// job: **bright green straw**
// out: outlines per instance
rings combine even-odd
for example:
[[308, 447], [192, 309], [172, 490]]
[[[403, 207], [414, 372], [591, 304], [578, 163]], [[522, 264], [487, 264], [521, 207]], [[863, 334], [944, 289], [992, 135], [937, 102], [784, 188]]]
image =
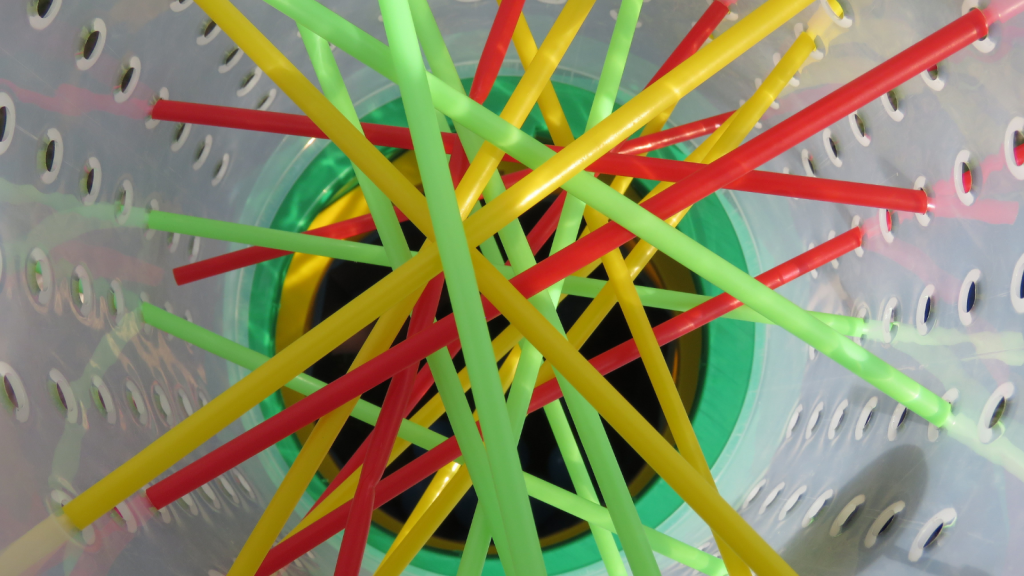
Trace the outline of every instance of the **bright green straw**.
[[[396, 74], [425, 191], [427, 202], [467, 367], [473, 387], [481, 427], [485, 439], [500, 516], [488, 514], [491, 524], [504, 523], [512, 565], [520, 576], [546, 573], [516, 446], [512, 434], [493, 351], [465, 234], [439, 130], [432, 120], [434, 111], [421, 52], [407, 0], [381, 0], [380, 6]], [[465, 398], [459, 386], [458, 395]]]
[[[707, 296], [645, 286], [635, 286], [644, 306], [680, 312], [685, 312], [711, 299]], [[853, 337], [863, 336], [867, 332], [868, 326], [864, 319], [842, 315], [818, 312], [809, 312], [817, 319], [844, 336]], [[608, 282], [603, 280], [570, 276], [564, 280], [563, 291], [566, 295], [594, 298]], [[770, 324], [773, 322], [746, 306], [742, 306], [725, 314], [722, 318]]]
[[161, 211], [153, 210], [148, 213], [148, 226], [152, 229], [275, 249], [316, 255], [357, 262], [385, 266], [390, 265], [384, 248], [375, 245], [266, 228]]
[[[327, 42], [300, 25], [300, 31], [307, 46], [314, 68], [326, 96], [358, 129], [362, 129], [352, 102]], [[356, 173], [364, 189], [368, 205], [376, 223], [381, 239], [393, 268], [397, 267], [412, 257], [407, 242], [390, 200], [358, 169]], [[457, 429], [464, 439], [469, 433], [469, 453], [473, 461], [480, 464], [474, 468], [487, 471], [488, 462], [483, 458], [484, 448], [475, 427], [466, 424], [472, 422], [472, 415], [463, 397], [462, 410], [451, 409], [462, 416], [459, 420], [460, 425]], [[459, 382], [451, 359], [447, 352], [438, 351], [427, 358], [440, 386], [449, 391], [462, 386]], [[492, 481], [488, 474], [481, 477], [479, 473], [473, 479], [480, 482], [478, 492], [486, 491], [480, 487], [486, 485], [491, 496], [487, 502], [493, 502], [493, 509], [498, 509]], [[504, 552], [508, 549], [503, 530], [499, 530], [495, 545]], [[441, 116], [439, 126], [443, 121], [443, 128], [447, 128], [447, 121]], [[448, 406], [458, 401], [448, 398]], [[497, 252], [497, 245], [492, 241], [493, 251]]]
[[[144, 322], [154, 327], [226, 360], [249, 370], [254, 370], [267, 361], [268, 357], [179, 317], [151, 304], [143, 302], [141, 306], [142, 318]], [[411, 421], [402, 420], [398, 436], [416, 445], [429, 450], [447, 439], [445, 436]], [[306, 374], [301, 374], [286, 385], [290, 389], [307, 396], [323, 388], [325, 383]], [[354, 418], [371, 425], [375, 425], [381, 408], [360, 398], [352, 412]]]
[[[570, 401], [576, 412], [591, 411], [590, 418], [574, 412], [577, 421], [587, 422], [578, 431], [594, 445], [590, 449], [604, 455], [596, 458], [595, 471], [607, 494], [616, 493], [618, 497], [608, 498], [610, 508], [625, 528], [622, 532], [633, 535], [624, 539], [624, 548], [641, 564], [648, 558], [646, 571], [656, 573], [656, 567], [626, 485], [619, 470], [604, 429], [596, 412], [581, 397]], [[575, 487], [582, 496], [597, 503], [597, 496], [580, 452], [560, 403], [545, 405], [545, 412]], [[414, 1], [414, 15], [427, 58], [436, 75], [455, 90], [465, 95], [463, 87], [428, 6], [422, 0]], [[520, 362], [508, 401], [509, 414], [519, 435], [542, 357], [530, 343], [523, 343]], [[478, 575], [482, 567], [488, 538], [484, 531], [484, 523], [476, 516], [471, 526], [466, 549], [459, 570], [459, 576]], [[514, 220], [499, 233], [506, 248], [514, 270], [521, 271], [536, 263], [518, 220]], [[625, 574], [625, 569], [611, 533], [598, 527], [593, 530], [596, 544], [610, 574]], [[505, 190], [500, 178], [493, 173], [484, 190], [485, 198], [490, 202]], [[468, 154], [473, 158], [483, 142], [477, 135], [459, 130]], [[549, 297], [539, 294], [530, 300], [539, 307], [545, 308], [561, 329]]]
[[[937, 395], [822, 323], [806, 312], [636, 204], [588, 174], [579, 173], [560, 186], [605, 216], [614, 215], [617, 223], [733, 296], [848, 369], [929, 422], [941, 427], [950, 414], [950, 406]], [[534, 170], [552, 156], [554, 152], [478, 104], [464, 97], [436, 78], [427, 75], [435, 106], [455, 121], [473, 130]], [[351, 54], [390, 78], [392, 70], [387, 58], [381, 59], [379, 42], [335, 14], [316, 3], [303, 0], [266, 0], [271, 4], [312, 28], [318, 18], [324, 20], [325, 35]], [[302, 10], [293, 9], [301, 4]]]
[[[599, 526], [614, 532], [614, 526], [609, 513], [605, 508], [526, 473], [526, 483], [531, 496], [554, 507], [558, 508], [586, 521], [593, 526]], [[645, 536], [654, 550], [679, 563], [693, 568], [711, 576], [726, 576], [727, 572], [721, 559], [684, 544], [652, 528], [644, 527]]]

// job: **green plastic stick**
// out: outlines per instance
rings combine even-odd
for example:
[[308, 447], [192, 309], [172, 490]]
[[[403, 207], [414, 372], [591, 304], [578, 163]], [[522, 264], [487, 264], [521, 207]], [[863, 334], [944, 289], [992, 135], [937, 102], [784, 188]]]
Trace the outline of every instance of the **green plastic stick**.
[[[179, 317], [151, 304], [143, 302], [141, 306], [142, 318], [144, 322], [154, 327], [226, 360], [249, 370], [254, 370], [267, 361], [268, 357]], [[429, 450], [447, 439], [445, 436], [411, 421], [403, 420], [398, 436], [418, 446]], [[306, 374], [301, 374], [285, 386], [304, 395], [309, 395], [325, 387], [325, 383]], [[360, 398], [352, 412], [354, 418], [371, 425], [375, 424], [381, 408]]]
[[[684, 312], [704, 303], [712, 297], [644, 286], [637, 286], [636, 288], [643, 304], [648, 307]], [[810, 314], [842, 335], [850, 337], [859, 337], [868, 333], [868, 326], [864, 319], [842, 315], [818, 312], [810, 312]], [[564, 280], [563, 291], [566, 295], [594, 298], [608, 282], [603, 280], [570, 276]], [[725, 314], [722, 318], [770, 324], [773, 322], [746, 306], [742, 306]]]
[[[328, 42], [300, 25], [299, 30], [323, 92], [328, 99], [359, 131], [363, 132], [362, 126], [335, 59], [330, 49]], [[395, 211], [389, 199], [358, 167], [354, 167], [355, 174], [375, 223], [385, 252], [393, 268], [408, 260], [411, 255]]]
[[[546, 574], [516, 446], [513, 440], [499, 377], [467, 242], [439, 130], [432, 118], [434, 108], [408, 0], [382, 0], [380, 4], [384, 24], [423, 182], [431, 219], [469, 374], [472, 382], [481, 428], [487, 443], [487, 452], [501, 516], [488, 515], [493, 530], [499, 519], [504, 523], [512, 564], [519, 575]], [[471, 468], [476, 463], [466, 460]], [[458, 395], [464, 397], [459, 386]]]
[[153, 210], [148, 213], [148, 226], [152, 229], [275, 249], [317, 255], [363, 263], [385, 266], [390, 265], [383, 247], [363, 243], [322, 237], [198, 217]]
[[[526, 483], [531, 496], [554, 507], [558, 508], [586, 521], [593, 526], [598, 526], [614, 531], [615, 526], [605, 508], [531, 475], [526, 474]], [[652, 528], [644, 527], [645, 535], [654, 550], [681, 564], [692, 567], [709, 576], [723, 576], [727, 574], [722, 560], [678, 541]]]
[[[376, 223], [381, 240], [393, 268], [397, 267], [412, 257], [407, 242], [391, 203], [375, 184], [357, 170], [357, 178], [363, 176], [360, 180], [368, 205]], [[311, 57], [314, 67], [326, 96], [356, 127], [362, 131], [354, 106], [348, 93], [327, 42], [301, 26], [299, 28]], [[454, 365], [448, 354], [437, 354], [430, 362], [446, 364], [441, 372], [448, 374], [454, 371]], [[447, 129], [447, 120], [437, 112], [438, 123], [442, 130]], [[506, 549], [506, 543], [502, 534], [498, 548]], [[492, 240], [491, 244], [493, 253], [497, 253], [497, 245]], [[444, 381], [451, 388], [451, 379]], [[375, 418], [381, 409], [376, 409]], [[496, 260], [501, 263], [500, 254]]]
[[[438, 77], [461, 94], [465, 92], [432, 14], [424, 0], [411, 0], [414, 18], [428, 61]], [[566, 463], [577, 492], [594, 502], [599, 501], [582, 457], [560, 403], [545, 406], [545, 413], [555, 434], [556, 441]], [[532, 387], [541, 364], [541, 355], [531, 344], [523, 343], [522, 354], [508, 402], [508, 407], [514, 430], [521, 431]], [[514, 270], [521, 271], [536, 263], [518, 220], [512, 220], [499, 234], [507, 250]], [[458, 570], [462, 576], [477, 576], [482, 569], [487, 543], [484, 524], [476, 516], [471, 526], [472, 545], [477, 547], [464, 554]], [[611, 533], [596, 527], [592, 532], [609, 574], [625, 574], [625, 567]], [[473, 158], [482, 146], [482, 138], [455, 124], [468, 154]], [[497, 174], [493, 174], [484, 190], [485, 198], [490, 201], [506, 190]], [[614, 473], [624, 497], [613, 501], [616, 506], [624, 502], [632, 509], [632, 502], [616, 464]], [[531, 299], [535, 305], [552, 307], [542, 294]], [[605, 438], [604, 428], [588, 427], [582, 434], [598, 433]], [[604, 478], [606, 484], [615, 483], [615, 479]], [[636, 517], [637, 537], [642, 539]], [[582, 409], [593, 409], [584, 403]], [[602, 469], [599, 474], [604, 475], [609, 471]], [[635, 539], [626, 541], [632, 546]]]

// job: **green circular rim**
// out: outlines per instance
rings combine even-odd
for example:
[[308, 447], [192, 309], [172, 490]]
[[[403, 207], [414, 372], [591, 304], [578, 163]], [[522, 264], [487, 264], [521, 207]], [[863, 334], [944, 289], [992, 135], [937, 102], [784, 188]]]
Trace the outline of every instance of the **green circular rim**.
[[[700, 379], [691, 420], [709, 466], [713, 466], [723, 451], [738, 420], [753, 377], [756, 341], [755, 324], [721, 319], [704, 327]], [[271, 228], [303, 232], [320, 211], [354, 188], [354, 175], [351, 163], [334, 144], [329, 144], [317, 155], [287, 193], [271, 224]], [[284, 279], [291, 261], [291, 256], [262, 263], [254, 268], [248, 315], [248, 340], [251, 348], [269, 356], [274, 354], [277, 313]], [[716, 194], [696, 204], [677, 228], [742, 270], [748, 270], [741, 241], [726, 210]], [[545, 563], [550, 574], [566, 573], [601, 561], [594, 539], [589, 532], [543, 550]], [[657, 527], [684, 504], [682, 499], [658, 476], [634, 500], [643, 525]], [[554, 81], [555, 89], [574, 134], [584, 131], [594, 93]], [[460, 554], [427, 547], [414, 558], [412, 566], [439, 574], [456, 575]], [[408, 126], [400, 100], [395, 100], [362, 117], [363, 122]], [[499, 77], [484, 106], [499, 114], [517, 84], [519, 77]], [[396, 536], [373, 524], [367, 545], [383, 552], [388, 549]], [[524, 131], [537, 137], [547, 136], [547, 127], [536, 107], [523, 124]], [[290, 467], [302, 445], [294, 435], [276, 444], [279, 452]], [[259, 405], [265, 419], [285, 409], [279, 392]], [[689, 152], [676, 145], [649, 154], [653, 157], [683, 160]], [[306, 492], [315, 499], [326, 489], [328, 482], [318, 473]], [[700, 294], [715, 295], [721, 291], [698, 276], [693, 279]], [[504, 573], [496, 557], [489, 557], [484, 568], [483, 575]], [[658, 183], [637, 179], [633, 185], [644, 195]], [[380, 148], [391, 159], [402, 153], [401, 149]], [[472, 79], [463, 80], [468, 91]]]

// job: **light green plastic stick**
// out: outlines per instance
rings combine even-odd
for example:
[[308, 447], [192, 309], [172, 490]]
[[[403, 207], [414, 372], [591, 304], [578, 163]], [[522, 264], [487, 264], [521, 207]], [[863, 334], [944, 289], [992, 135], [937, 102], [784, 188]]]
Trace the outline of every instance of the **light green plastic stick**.
[[[615, 461], [603, 427], [595, 412], [587, 425], [580, 429], [581, 436], [598, 436], [607, 444], [603, 453], [610, 457], [598, 460], [607, 465], [596, 468], [599, 480], [604, 482], [606, 491], [617, 491], [620, 497], [608, 500], [618, 518], [633, 516], [624, 531], [634, 537], [624, 539], [628, 552], [639, 558], [648, 557], [648, 571], [656, 569], [650, 550], [640, 530], [640, 523], [626, 485]], [[421, 0], [412, 0], [414, 18], [428, 60], [436, 75], [454, 89], [464, 95], [464, 89], [428, 6]], [[551, 403], [544, 408], [576, 490], [584, 497], [597, 503], [597, 495], [560, 403]], [[541, 359], [539, 352], [526, 342], [509, 399], [508, 405], [513, 427], [521, 428]], [[499, 232], [514, 269], [520, 271], [534, 265], [535, 261], [519, 222], [515, 219]], [[476, 576], [481, 572], [488, 539], [482, 533], [484, 525], [476, 516], [471, 526], [467, 549], [460, 564], [459, 576]], [[610, 574], [625, 574], [625, 568], [611, 533], [598, 527], [592, 531], [601, 556]], [[464, 129], [459, 130], [467, 151], [473, 157], [479, 149], [483, 140]], [[505, 190], [498, 176], [493, 174], [484, 191], [485, 198], [490, 202]], [[542, 294], [531, 299], [537, 306], [550, 308], [551, 317], [557, 318], [550, 301]], [[594, 410], [584, 402], [578, 402], [576, 410]]]
[[[148, 303], [143, 302], [141, 306], [142, 318], [145, 323], [248, 370], [254, 370], [267, 361], [268, 357]], [[418, 446], [428, 449], [435, 447], [448, 438], [441, 434], [408, 420], [402, 420], [399, 431], [400, 437]], [[307, 396], [326, 386], [324, 382], [305, 374], [301, 374], [287, 384], [289, 388]], [[371, 425], [375, 425], [381, 408], [360, 398], [352, 412], [352, 417]]]
[[[300, 26], [299, 29], [307, 46], [314, 67], [326, 96], [356, 127], [362, 131], [354, 106], [348, 93], [333, 56], [326, 41]], [[394, 269], [409, 259], [411, 255], [407, 242], [390, 200], [364, 175], [360, 181], [370, 210], [373, 215], [383, 246]], [[445, 374], [444, 384], [449, 388], [462, 385], [447, 377], [455, 370], [452, 360], [447, 353], [436, 353], [428, 360], [433, 364], [446, 364], [441, 370], [435, 369], [435, 373]], [[499, 549], [506, 550], [507, 546], [502, 530], [496, 544]], [[443, 130], [447, 129], [447, 120], [438, 113], [438, 125]], [[493, 248], [487, 252], [497, 253], [497, 247], [493, 240], [488, 245]], [[480, 454], [482, 445], [470, 450], [471, 454]], [[462, 425], [461, 430], [465, 435], [467, 428]], [[356, 171], [357, 177], [362, 175], [361, 171]], [[499, 255], [497, 262], [502, 263]], [[478, 438], [474, 429], [473, 436]]]
[[[490, 344], [490, 336], [479, 295], [468, 246], [440, 134], [433, 119], [433, 107], [422, 56], [407, 0], [381, 0], [380, 5], [397, 79], [410, 128], [441, 260], [470, 378], [484, 436], [500, 512], [500, 516], [487, 516], [504, 524], [512, 564], [519, 575], [546, 574], [516, 446], [513, 440], [497, 368]], [[467, 460], [471, 469], [475, 463]]]
[[148, 226], [152, 229], [275, 249], [323, 256], [363, 263], [385, 266], [391, 265], [383, 247], [363, 243], [322, 237], [198, 217], [154, 210], [148, 213]]

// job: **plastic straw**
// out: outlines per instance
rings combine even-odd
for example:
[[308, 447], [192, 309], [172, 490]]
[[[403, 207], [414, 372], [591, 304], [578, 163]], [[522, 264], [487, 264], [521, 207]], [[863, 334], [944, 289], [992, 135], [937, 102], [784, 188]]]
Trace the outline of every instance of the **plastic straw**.
[[[512, 439], [499, 378], [490, 345], [490, 338], [473, 271], [473, 266], [450, 174], [447, 170], [445, 154], [438, 128], [428, 117], [433, 111], [423, 60], [407, 0], [381, 0], [381, 7], [396, 74], [412, 136], [438, 248], [445, 273], [451, 302], [463, 349], [484, 436], [487, 442], [487, 460], [466, 460], [472, 474], [473, 468], [489, 462], [499, 510], [489, 511], [493, 529], [499, 521], [504, 523], [512, 564], [518, 574], [544, 574], [545, 570], [516, 447]], [[454, 423], [461, 416], [449, 410], [449, 417]], [[439, 378], [437, 383], [439, 388], [452, 385]], [[461, 186], [471, 178], [472, 164]], [[462, 390], [451, 390], [452, 395], [462, 396]]]
[[148, 225], [151, 229], [190, 235], [230, 242], [253, 245], [290, 252], [297, 252], [356, 262], [386, 266], [389, 262], [383, 247], [363, 243], [272, 229], [161, 211], [151, 210], [148, 216]]
[[[174, 268], [173, 271], [175, 280], [178, 285], [183, 285], [294, 253], [287, 251], [253, 246]], [[343, 239], [374, 231], [376, 227], [371, 215], [367, 214], [303, 232], [307, 234], [336, 239]], [[398, 218], [400, 222], [408, 220], [403, 214], [399, 213]]]
[[705, 135], [717, 129], [733, 112], [727, 112], [722, 114], [628, 140], [617, 146], [614, 150], [619, 153], [633, 155], [644, 154], [676, 144], [694, 139]]
[[525, 0], [505, 0], [500, 4], [487, 38], [475, 73], [469, 94], [470, 98], [482, 104], [492, 88], [508, 49], [513, 32], [521, 14]]

